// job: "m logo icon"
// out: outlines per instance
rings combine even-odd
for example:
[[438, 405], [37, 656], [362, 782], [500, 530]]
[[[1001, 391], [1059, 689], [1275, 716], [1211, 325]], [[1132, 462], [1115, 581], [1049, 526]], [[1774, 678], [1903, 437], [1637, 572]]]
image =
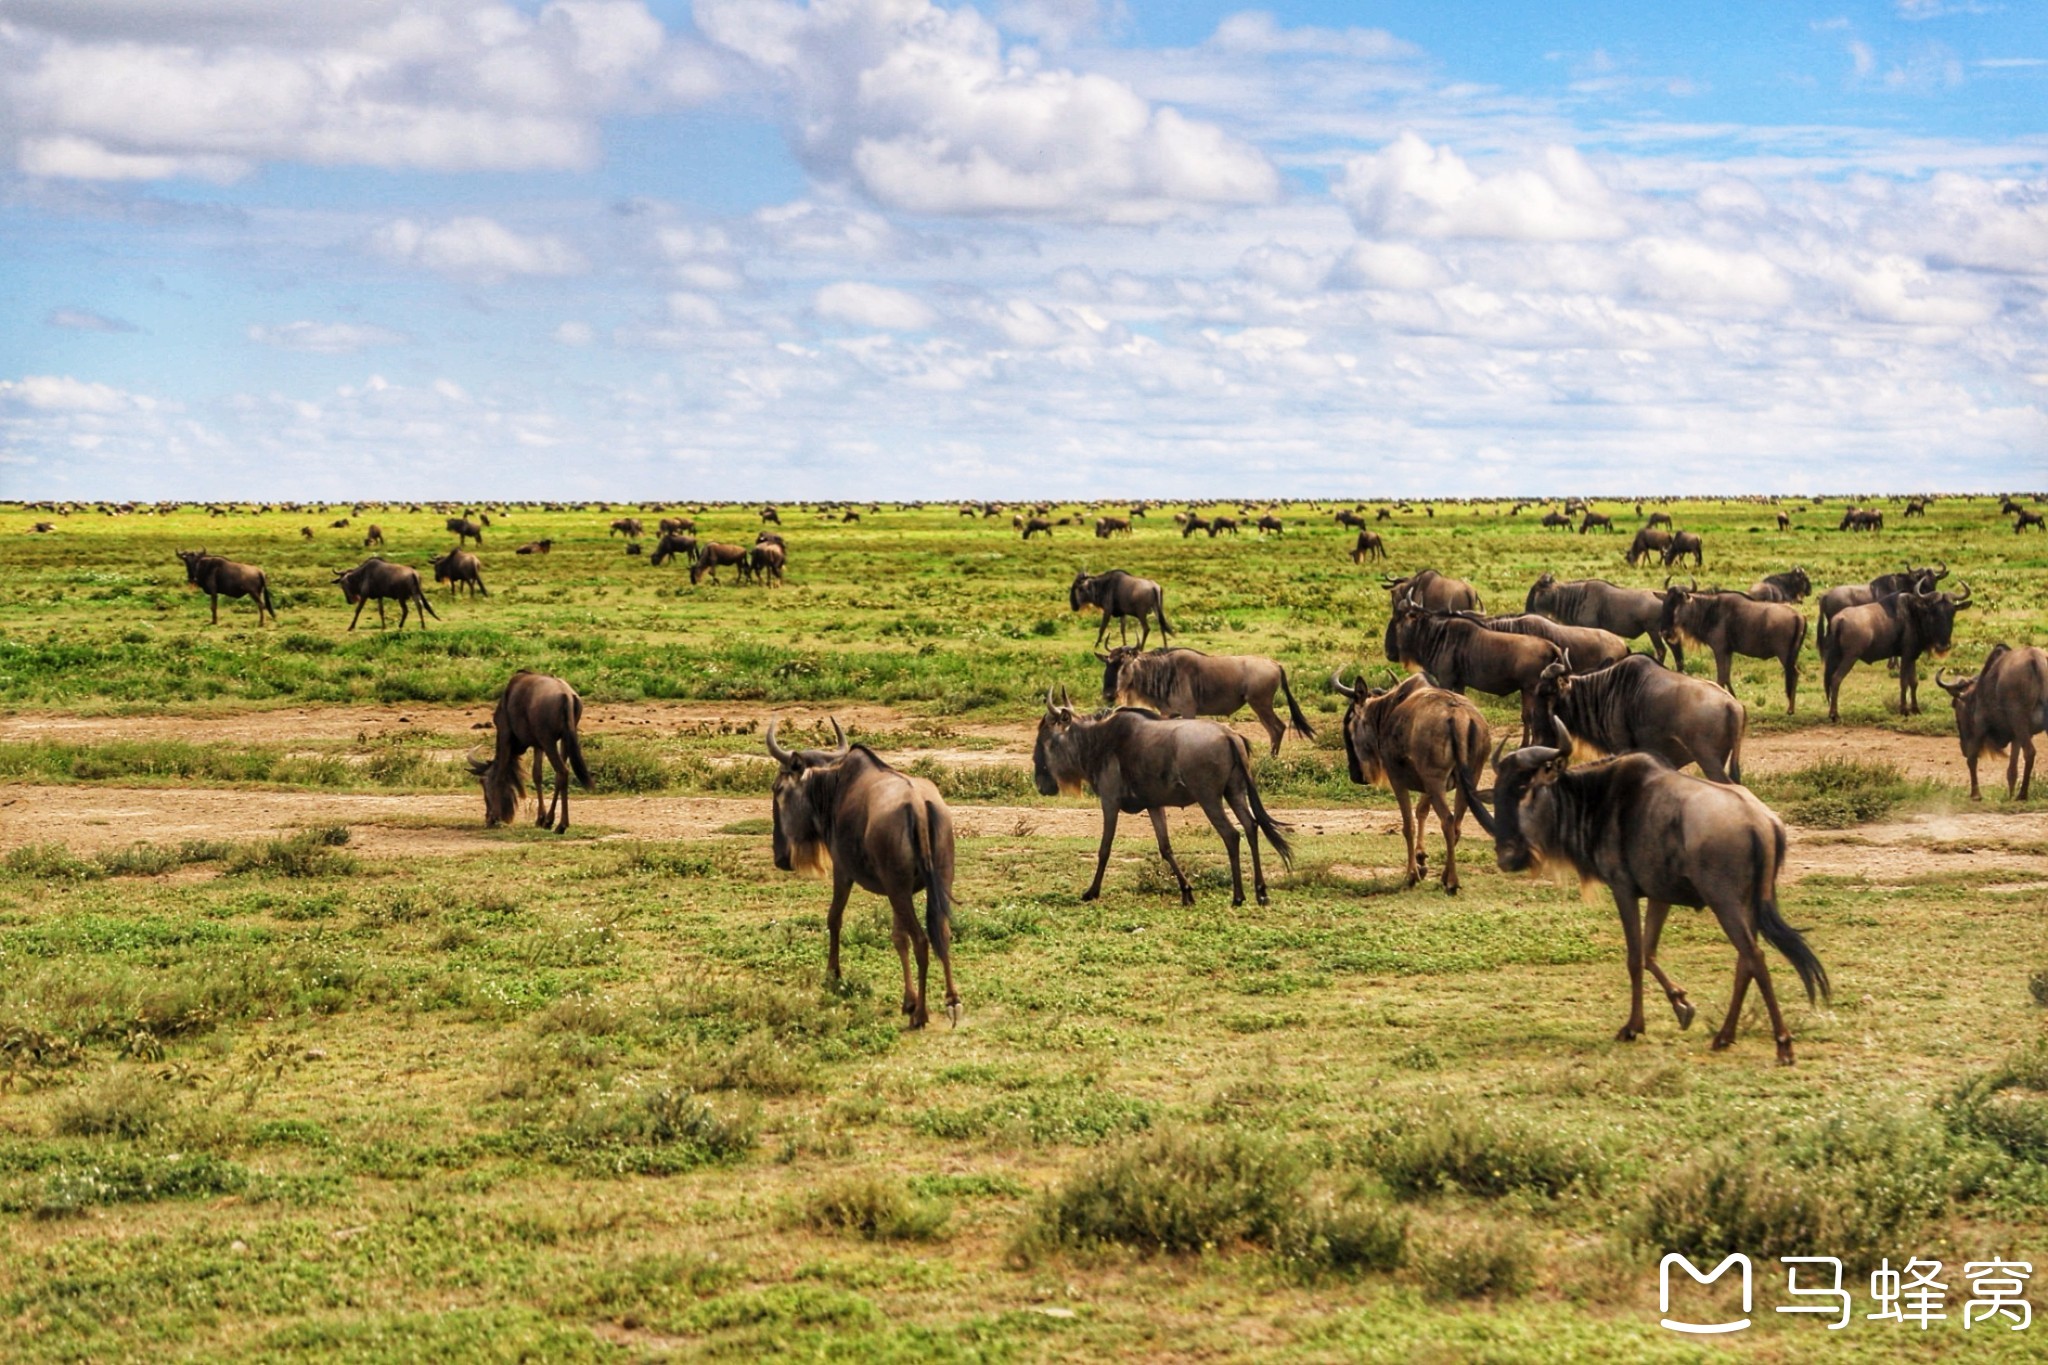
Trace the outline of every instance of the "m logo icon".
[[[1743, 1330], [1752, 1325], [1748, 1315], [1752, 1305], [1752, 1266], [1748, 1257], [1740, 1253], [1731, 1253], [1711, 1271], [1704, 1274], [1683, 1255], [1670, 1252], [1661, 1259], [1659, 1274], [1659, 1301], [1662, 1327], [1677, 1332], [1701, 1335], [1721, 1334]], [[1744, 1316], [1734, 1321], [1711, 1324], [1701, 1324], [1675, 1320], [1669, 1316], [1671, 1305], [1671, 1272], [1674, 1265], [1681, 1267], [1696, 1284], [1705, 1285], [1713, 1284], [1733, 1265], [1739, 1265], [1741, 1273], [1741, 1306]]]

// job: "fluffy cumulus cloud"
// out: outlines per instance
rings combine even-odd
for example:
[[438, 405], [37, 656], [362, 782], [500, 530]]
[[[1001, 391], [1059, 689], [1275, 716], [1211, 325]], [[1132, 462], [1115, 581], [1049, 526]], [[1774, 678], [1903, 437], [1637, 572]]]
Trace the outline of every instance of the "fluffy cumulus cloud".
[[488, 217], [466, 216], [427, 226], [410, 219], [398, 219], [379, 228], [371, 239], [374, 250], [391, 261], [417, 266], [451, 276], [490, 281], [515, 276], [562, 276], [582, 273], [589, 267], [585, 258], [554, 235], [523, 235]]
[[596, 118], [606, 112], [699, 101], [717, 89], [708, 54], [670, 36], [638, 0], [551, 0], [534, 11], [497, 0], [344, 0], [314, 4], [264, 4], [249, 0], [29, 0], [9, 6], [0, 30], [0, 102], [18, 166], [31, 175], [94, 180], [144, 180], [178, 176], [232, 179], [267, 161], [452, 171], [557, 169], [588, 166], [597, 156]]
[[699, 0], [694, 13], [705, 36], [751, 65], [786, 101], [791, 141], [814, 175], [856, 185], [884, 206], [920, 214], [1018, 214], [1150, 222], [1190, 208], [1265, 202], [1277, 196], [1279, 176], [1263, 154], [1214, 125], [1148, 102], [1125, 83], [1101, 74], [1048, 64], [1035, 48], [1005, 44], [998, 28], [972, 7], [949, 10], [923, 0], [815, 0], [806, 7], [783, 0]]
[[1506, 167], [1490, 175], [1479, 174], [1453, 148], [1431, 145], [1411, 131], [1376, 152], [1349, 160], [1333, 192], [1352, 212], [1362, 229], [1375, 236], [1501, 239], [1523, 241], [1571, 241], [1619, 237], [1628, 229], [1604, 183], [1574, 148], [1548, 146], [1531, 163]]
[[836, 282], [818, 290], [814, 300], [814, 307], [819, 318], [853, 327], [898, 331], [915, 331], [930, 327], [937, 319], [935, 312], [917, 297], [901, 290], [863, 282]]

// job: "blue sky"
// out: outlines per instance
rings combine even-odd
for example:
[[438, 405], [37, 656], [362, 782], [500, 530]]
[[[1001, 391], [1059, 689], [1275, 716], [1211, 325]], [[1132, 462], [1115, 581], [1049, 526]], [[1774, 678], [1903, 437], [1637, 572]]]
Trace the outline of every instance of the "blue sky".
[[1168, 4], [995, 0], [978, 8], [913, 0], [326, 0], [0, 0], [0, 496], [722, 498], [1992, 489], [2048, 485], [2048, 19], [2039, 3], [1695, 4]]

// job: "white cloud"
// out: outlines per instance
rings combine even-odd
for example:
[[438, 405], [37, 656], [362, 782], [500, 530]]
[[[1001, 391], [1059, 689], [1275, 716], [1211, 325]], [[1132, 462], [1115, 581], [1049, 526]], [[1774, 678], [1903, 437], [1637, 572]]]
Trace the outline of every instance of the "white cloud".
[[1545, 148], [1536, 163], [1481, 177], [1451, 148], [1433, 146], [1409, 131], [1375, 153], [1350, 160], [1332, 191], [1370, 235], [1546, 241], [1567, 241], [1612, 238], [1624, 234], [1628, 228], [1605, 185], [1575, 150], [1561, 145]]
[[595, 331], [589, 324], [578, 321], [565, 321], [555, 328], [551, 335], [554, 340], [560, 344], [575, 347], [583, 347], [591, 345], [595, 339]]
[[50, 311], [45, 318], [46, 325], [63, 329], [113, 333], [134, 333], [140, 330], [134, 323], [103, 315], [91, 310], [68, 307], [58, 307]]
[[1317, 27], [1282, 28], [1269, 12], [1243, 11], [1223, 18], [1209, 40], [1210, 46], [1229, 53], [1252, 55], [1291, 54], [1371, 60], [1405, 59], [1418, 55], [1416, 47], [1383, 30], [1352, 28], [1339, 30]]
[[0, 380], [0, 403], [15, 404], [43, 412], [107, 414], [130, 411], [153, 411], [159, 406], [155, 398], [126, 391], [104, 383], [84, 380], [69, 376], [32, 375], [16, 380]]
[[665, 307], [669, 321], [676, 325], [708, 329], [723, 326], [725, 319], [722, 311], [715, 302], [699, 294], [679, 291], [669, 294], [665, 300]]
[[1710, 307], [1775, 308], [1791, 301], [1793, 285], [1777, 266], [1756, 251], [1724, 249], [1691, 239], [1652, 236], [1641, 239], [1632, 248], [1639, 264], [1638, 284], [1642, 292], [1653, 299]]
[[933, 309], [914, 296], [898, 289], [861, 282], [838, 282], [819, 289], [812, 305], [821, 318], [851, 326], [896, 331], [915, 331], [930, 327], [937, 319]]
[[324, 323], [303, 320], [279, 325], [251, 325], [246, 332], [251, 341], [281, 349], [319, 354], [350, 354], [367, 348], [401, 344], [411, 339], [403, 333], [372, 325], [341, 323]]
[[371, 244], [378, 253], [394, 261], [423, 267], [447, 275], [490, 281], [513, 276], [556, 276], [580, 274], [589, 268], [582, 256], [558, 238], [547, 235], [522, 235], [487, 217], [465, 216], [429, 227], [408, 219], [395, 220], [374, 233]]

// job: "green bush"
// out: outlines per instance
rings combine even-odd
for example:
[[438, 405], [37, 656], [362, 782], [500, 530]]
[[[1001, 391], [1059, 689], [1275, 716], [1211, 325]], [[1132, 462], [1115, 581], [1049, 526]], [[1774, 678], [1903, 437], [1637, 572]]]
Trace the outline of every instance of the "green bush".
[[350, 841], [347, 826], [335, 825], [308, 829], [288, 837], [239, 846], [231, 850], [224, 862], [224, 870], [231, 874], [257, 873], [297, 878], [343, 877], [354, 874], [359, 866], [352, 856], [334, 850]]
[[1430, 1297], [1442, 1299], [1463, 1299], [1510, 1296], [1524, 1292], [1535, 1280], [1536, 1253], [1525, 1233], [1519, 1227], [1491, 1224], [1471, 1229], [1446, 1229], [1433, 1237], [1411, 1239], [1410, 1258], [1417, 1279]]
[[943, 1200], [914, 1198], [900, 1183], [870, 1175], [837, 1178], [813, 1192], [805, 1201], [803, 1219], [812, 1228], [853, 1232], [869, 1240], [930, 1241], [940, 1236], [951, 1212]]
[[1582, 1140], [1568, 1140], [1528, 1127], [1491, 1119], [1451, 1105], [1441, 1104], [1383, 1117], [1357, 1143], [1356, 1159], [1376, 1172], [1396, 1194], [1419, 1197], [1452, 1190], [1493, 1198], [1520, 1190], [1555, 1197], [1577, 1188], [1598, 1189], [1606, 1177], [1606, 1159], [1596, 1146]]
[[174, 1095], [166, 1084], [150, 1076], [130, 1071], [107, 1077], [91, 1089], [67, 1099], [57, 1107], [52, 1123], [53, 1131], [61, 1136], [108, 1137], [132, 1140], [150, 1136], [166, 1127], [174, 1119]]
[[1889, 762], [1830, 758], [1788, 773], [1758, 776], [1751, 784], [1758, 795], [1792, 823], [1819, 828], [1840, 828], [1880, 820], [1909, 799], [1921, 797], [1931, 790], [1930, 784], [1910, 781], [1898, 766]]
[[1959, 1134], [1989, 1142], [2015, 1158], [2048, 1165], [2048, 1043], [2037, 1041], [1995, 1070], [1968, 1078], [1943, 1108], [1950, 1128]]

